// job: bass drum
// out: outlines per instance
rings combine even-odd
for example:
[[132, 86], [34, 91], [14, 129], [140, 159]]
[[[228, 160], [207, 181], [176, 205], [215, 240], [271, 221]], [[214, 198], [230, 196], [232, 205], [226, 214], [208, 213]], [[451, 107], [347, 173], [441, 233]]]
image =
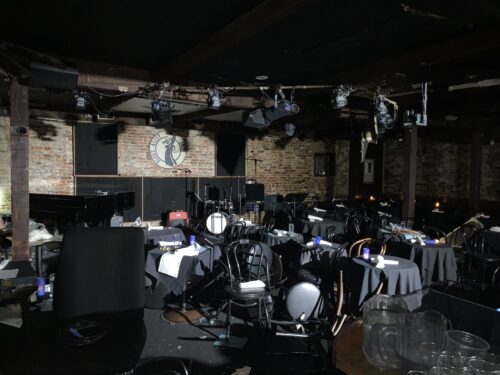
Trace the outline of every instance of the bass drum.
[[289, 289], [286, 299], [286, 305], [289, 315], [295, 320], [302, 320], [300, 321], [308, 320], [310, 317], [317, 318], [323, 309], [323, 300], [319, 288], [314, 284], [307, 282], [300, 282]]
[[216, 235], [224, 233], [224, 231], [228, 223], [228, 218], [227, 214], [220, 212], [216, 212], [211, 214], [207, 217], [205, 224], [206, 224], [206, 229], [211, 233]]

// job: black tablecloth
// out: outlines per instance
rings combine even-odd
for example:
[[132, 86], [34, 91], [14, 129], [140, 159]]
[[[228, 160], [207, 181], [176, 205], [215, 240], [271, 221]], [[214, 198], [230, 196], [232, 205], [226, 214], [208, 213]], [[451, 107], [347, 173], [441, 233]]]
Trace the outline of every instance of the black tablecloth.
[[484, 236], [485, 248], [493, 254], [495, 254], [500, 255], [500, 232], [490, 231], [492, 230], [488, 230], [484, 231]]
[[435, 282], [453, 283], [457, 281], [457, 265], [453, 250], [449, 245], [429, 245], [425, 246], [403, 242], [387, 242], [387, 254], [401, 257], [412, 261], [416, 263], [419, 269], [423, 287], [428, 286]]
[[273, 233], [267, 233], [266, 236], [266, 240], [265, 242], [271, 247], [285, 243], [292, 240], [298, 243], [303, 243], [303, 236], [298, 233], [293, 233], [292, 237], [288, 234], [285, 234], [280, 236]]
[[363, 260], [356, 258], [341, 258], [341, 263], [340, 267], [344, 272], [344, 279], [345, 283], [351, 290], [353, 302], [359, 307], [370, 294], [375, 292], [381, 281], [384, 281], [383, 293], [391, 295], [402, 295], [409, 294], [422, 289], [419, 271], [417, 265], [413, 262], [402, 258], [391, 256], [385, 256], [385, 259], [398, 261], [399, 265], [385, 265], [385, 268], [381, 269]]
[[317, 221], [311, 222], [307, 220], [301, 220], [303, 227], [301, 232], [305, 235], [309, 235], [313, 237], [320, 235], [321, 237], [326, 239], [328, 232], [329, 227], [335, 227], [334, 233], [337, 235], [341, 235], [345, 233], [345, 226], [344, 222], [325, 218], [321, 221]]
[[146, 275], [145, 282], [146, 287], [150, 287], [150, 289], [146, 294], [146, 307], [153, 308], [164, 308], [166, 300], [169, 294], [178, 295], [182, 293], [186, 285], [192, 274], [202, 276], [210, 270], [212, 266], [210, 262], [220, 258], [221, 252], [220, 247], [216, 246], [213, 248], [201, 247], [199, 256], [195, 257], [183, 256], [177, 278], [158, 272], [161, 256], [166, 252], [157, 248], [150, 250], [147, 254], [145, 266], [145, 271]]
[[166, 228], [159, 230], [144, 230], [145, 245], [156, 247], [160, 241], [179, 241], [183, 242], [187, 240], [186, 239], [184, 234], [181, 229], [177, 228]]

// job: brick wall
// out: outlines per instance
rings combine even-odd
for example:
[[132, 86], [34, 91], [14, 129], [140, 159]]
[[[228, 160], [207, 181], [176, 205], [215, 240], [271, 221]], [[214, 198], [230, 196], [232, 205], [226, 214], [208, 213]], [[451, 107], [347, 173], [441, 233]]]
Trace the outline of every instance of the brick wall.
[[60, 194], [71, 195], [74, 193], [73, 162], [73, 126], [60, 120], [48, 119], [30, 118], [29, 141], [30, 153], [29, 157], [30, 193]]
[[[161, 177], [184, 176], [184, 172], [177, 170], [163, 168], [155, 164], [150, 155], [149, 146], [152, 137], [161, 130], [154, 127], [120, 124], [118, 140], [118, 173], [123, 176], [146, 176]], [[215, 133], [211, 132], [202, 132], [194, 130], [187, 131], [176, 131], [175, 134], [183, 136], [187, 146], [187, 150], [186, 157], [180, 167], [190, 169], [192, 177], [207, 177], [215, 175]]]
[[482, 152], [482, 165], [481, 194], [481, 198], [487, 200], [500, 201], [500, 145], [498, 142], [493, 145], [483, 145]]
[[0, 213], [8, 213], [11, 209], [11, 179], [10, 162], [11, 158], [10, 149], [10, 118], [9, 118], [6, 110], [0, 108]]
[[[265, 183], [266, 194], [283, 194], [301, 192], [307, 192], [309, 201], [313, 199], [329, 199], [336, 197], [347, 196], [348, 192], [349, 156], [349, 141], [337, 141], [332, 138], [320, 140], [300, 140], [295, 137], [287, 139], [286, 145], [280, 145], [281, 137], [275, 133], [247, 141], [247, 158], [253, 158], [263, 160], [257, 167], [256, 175], [253, 161], [247, 161], [247, 176], [256, 178], [259, 183]], [[328, 153], [335, 152], [336, 156], [336, 176], [328, 177], [313, 177], [314, 153]]]
[[[61, 121], [49, 119], [35, 119], [31, 118], [28, 135], [30, 152], [29, 157], [29, 172], [30, 184], [29, 189], [31, 193], [73, 194], [74, 189], [73, 168], [73, 158], [72, 135], [73, 127]], [[0, 212], [11, 212], [11, 179], [10, 162], [11, 158], [10, 149], [10, 121], [6, 110], [0, 110]]]
[[[468, 199], [469, 190], [470, 162], [470, 144], [453, 144], [433, 141], [420, 137], [418, 139], [417, 178], [416, 195], [422, 197], [430, 197], [456, 199]], [[384, 193], [398, 195], [402, 193], [402, 174], [404, 166], [404, 150], [403, 143], [392, 139], [387, 139], [385, 143], [384, 158], [385, 162], [384, 169]], [[497, 144], [493, 146], [483, 145], [482, 153], [481, 200], [500, 201], [500, 195], [496, 192], [500, 183], [500, 148]]]

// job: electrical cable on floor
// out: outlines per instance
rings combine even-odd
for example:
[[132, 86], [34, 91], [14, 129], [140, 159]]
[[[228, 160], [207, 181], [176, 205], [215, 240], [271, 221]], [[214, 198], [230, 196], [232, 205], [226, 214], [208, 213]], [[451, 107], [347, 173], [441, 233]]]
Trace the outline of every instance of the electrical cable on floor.
[[[179, 311], [176, 312], [183, 317], [186, 321], [189, 324], [201, 330], [218, 339], [219, 337], [219, 336], [203, 328], [205, 327], [201, 326], [200, 326], [191, 321], [188, 316]], [[163, 315], [161, 315], [161, 319], [169, 323], [172, 323], [167, 320], [163, 318]]]

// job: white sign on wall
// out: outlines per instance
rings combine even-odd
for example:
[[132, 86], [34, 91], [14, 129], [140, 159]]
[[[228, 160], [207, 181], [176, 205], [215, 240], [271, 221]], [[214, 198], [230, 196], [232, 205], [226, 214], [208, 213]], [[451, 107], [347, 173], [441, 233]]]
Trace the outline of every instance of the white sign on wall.
[[184, 161], [186, 154], [186, 145], [184, 139], [179, 136], [171, 135], [164, 131], [160, 131], [150, 140], [149, 150], [153, 161], [159, 166], [165, 168], [174, 168], [180, 165]]

